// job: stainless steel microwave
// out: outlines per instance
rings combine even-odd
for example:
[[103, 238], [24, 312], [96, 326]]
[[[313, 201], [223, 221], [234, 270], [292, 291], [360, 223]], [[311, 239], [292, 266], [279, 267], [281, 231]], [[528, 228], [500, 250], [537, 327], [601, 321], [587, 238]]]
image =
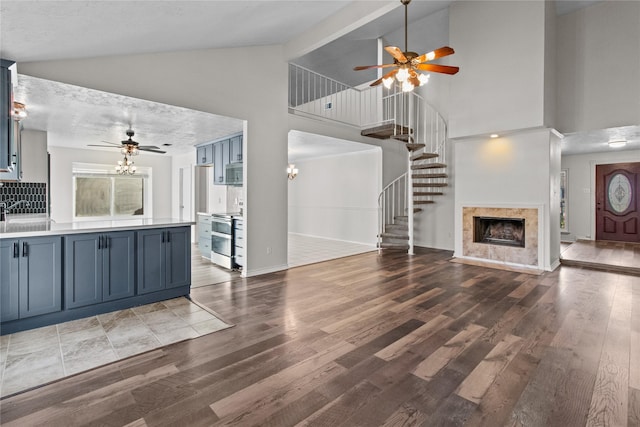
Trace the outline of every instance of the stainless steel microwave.
[[225, 176], [225, 184], [229, 185], [233, 185], [242, 186], [243, 184], [243, 165], [242, 161], [237, 163], [230, 163], [226, 165]]

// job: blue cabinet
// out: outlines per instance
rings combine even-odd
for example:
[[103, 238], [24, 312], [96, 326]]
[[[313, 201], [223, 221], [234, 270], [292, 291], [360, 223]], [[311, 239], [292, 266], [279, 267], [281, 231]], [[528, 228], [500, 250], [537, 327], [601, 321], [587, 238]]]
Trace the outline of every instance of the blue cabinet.
[[79, 234], [65, 237], [65, 308], [75, 308], [133, 296], [135, 289], [135, 243], [133, 230], [124, 232]]
[[214, 176], [213, 183], [219, 185], [224, 185], [224, 172], [226, 164], [223, 160], [222, 143], [216, 143], [213, 148], [214, 150], [214, 170], [213, 172]]
[[19, 270], [19, 240], [0, 240], [0, 321], [5, 321], [14, 320], [19, 318], [19, 278], [18, 274]]
[[0, 276], [2, 280], [0, 284], [0, 307], [2, 311], [1, 320], [6, 321], [31, 317], [60, 311], [62, 307], [62, 297], [61, 293], [62, 273], [61, 265], [62, 255], [62, 249], [61, 236], [39, 237], [20, 239], [3, 239], [0, 243]]
[[213, 164], [213, 144], [212, 143], [205, 145], [197, 147], [197, 165], [208, 165]]
[[138, 295], [186, 285], [190, 284], [191, 265], [190, 227], [176, 227], [161, 229], [143, 230], [137, 232], [137, 254], [138, 264], [137, 268], [138, 282]]
[[11, 147], [13, 136], [12, 134], [14, 130], [13, 123], [13, 119], [11, 113], [13, 109], [12, 98], [12, 87], [11, 72], [9, 69], [15, 62], [3, 59], [0, 59], [0, 171], [6, 171], [12, 163], [12, 156]]
[[242, 135], [238, 135], [231, 138], [230, 141], [230, 157], [229, 159], [230, 163], [237, 163], [242, 162], [243, 158], [242, 139]]

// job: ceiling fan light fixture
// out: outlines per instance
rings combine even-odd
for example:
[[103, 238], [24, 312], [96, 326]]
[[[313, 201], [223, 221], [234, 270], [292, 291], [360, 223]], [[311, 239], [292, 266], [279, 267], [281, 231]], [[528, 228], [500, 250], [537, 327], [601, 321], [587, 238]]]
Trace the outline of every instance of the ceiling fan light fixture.
[[396, 74], [396, 79], [401, 83], [405, 82], [409, 77], [409, 70], [405, 67], [401, 67]]
[[419, 74], [418, 77], [419, 83], [420, 81], [420, 86], [422, 86], [427, 83], [428, 83], [430, 76], [430, 74]]
[[394, 82], [394, 78], [392, 77], [388, 77], [390, 78], [384, 78], [382, 81], [383, 84], [386, 89], [390, 89], [392, 86]]
[[412, 91], [415, 87], [410, 81], [406, 80], [402, 82], [402, 91], [404, 92], [408, 92]]

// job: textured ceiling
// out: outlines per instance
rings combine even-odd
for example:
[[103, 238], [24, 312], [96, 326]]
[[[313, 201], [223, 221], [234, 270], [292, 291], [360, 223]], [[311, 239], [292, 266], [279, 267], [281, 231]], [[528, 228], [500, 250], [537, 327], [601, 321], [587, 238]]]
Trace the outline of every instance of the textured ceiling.
[[[566, 155], [585, 154], [595, 152], [615, 151], [636, 150], [640, 149], [640, 126], [625, 126], [613, 128], [566, 134], [562, 141], [562, 154]], [[616, 148], [609, 147], [608, 142], [622, 139], [628, 142], [624, 147]]]
[[[29, 114], [22, 122], [24, 128], [48, 131], [48, 145], [69, 147], [100, 149], [95, 147], [87, 147], [87, 144], [101, 144], [105, 141], [117, 143], [126, 138], [125, 131], [131, 127], [135, 132], [134, 140], [143, 145], [157, 145], [170, 154], [177, 154], [194, 145], [222, 137], [243, 130], [243, 122], [240, 120], [188, 109], [124, 96], [24, 75], [18, 75], [18, 85], [15, 89], [15, 99], [26, 104]], [[170, 147], [162, 146], [171, 143]]]

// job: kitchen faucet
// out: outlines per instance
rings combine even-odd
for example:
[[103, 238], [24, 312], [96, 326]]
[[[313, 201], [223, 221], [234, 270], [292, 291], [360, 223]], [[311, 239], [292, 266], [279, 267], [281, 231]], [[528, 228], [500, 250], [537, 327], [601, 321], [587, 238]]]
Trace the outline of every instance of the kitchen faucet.
[[0, 221], [4, 221], [6, 220], [6, 216], [11, 210], [12, 209], [21, 204], [24, 203], [25, 207], [30, 207], [30, 202], [24, 200], [20, 200], [16, 202], [9, 206], [7, 206], [7, 203], [11, 203], [14, 200], [10, 200], [5, 202], [0, 202]]

